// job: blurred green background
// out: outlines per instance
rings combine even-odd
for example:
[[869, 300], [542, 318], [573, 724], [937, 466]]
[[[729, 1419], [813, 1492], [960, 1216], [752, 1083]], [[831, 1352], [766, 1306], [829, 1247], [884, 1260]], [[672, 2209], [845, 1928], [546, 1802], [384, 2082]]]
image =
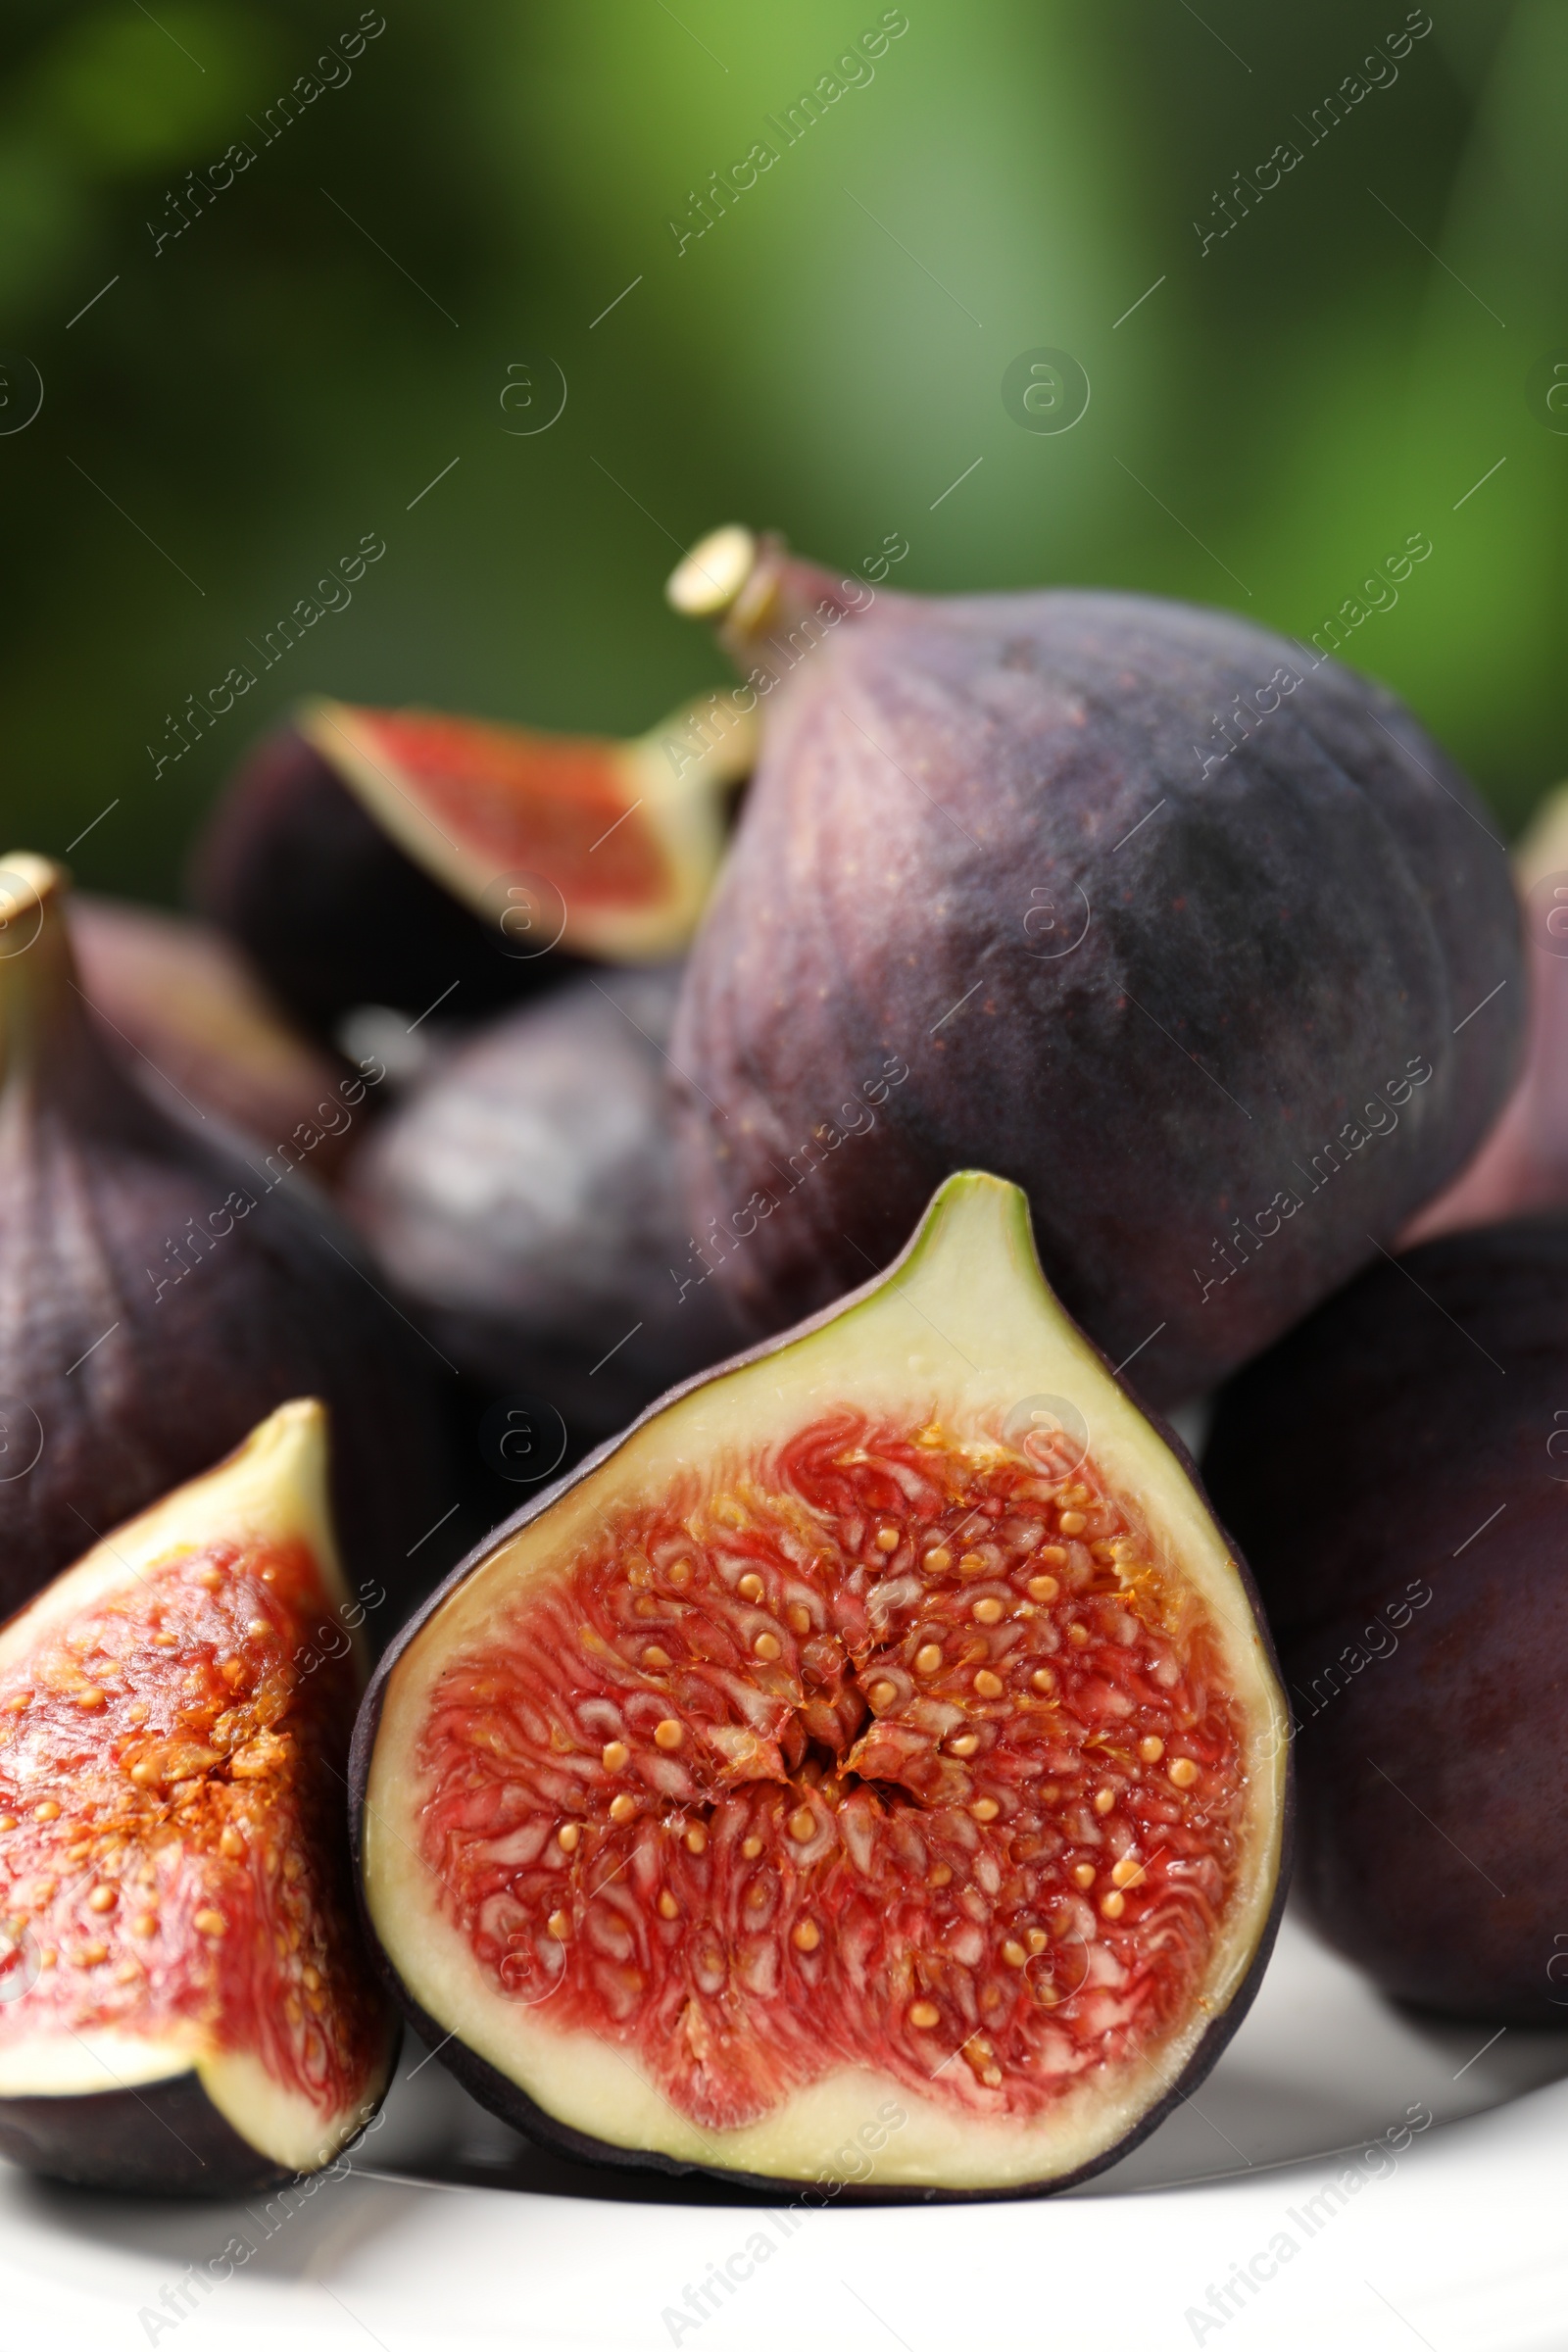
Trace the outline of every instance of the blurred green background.
[[[3, 786], [8, 842], [65, 853], [88, 884], [174, 901], [198, 814], [253, 732], [307, 688], [590, 729], [635, 730], [724, 669], [700, 633], [663, 612], [660, 587], [681, 545], [729, 515], [773, 525], [821, 558], [856, 564], [893, 531], [910, 544], [897, 584], [936, 591], [1078, 579], [1219, 603], [1307, 636], [1413, 531], [1434, 543], [1392, 608], [1356, 626], [1346, 656], [1399, 688], [1466, 763], [1511, 828], [1568, 761], [1561, 514], [1568, 450], [1544, 403], [1553, 353], [1568, 359], [1568, 11], [1556, 0], [1436, 0], [1433, 27], [1313, 138], [1313, 111], [1407, 22], [1401, 0], [1322, 0], [1309, 12], [1250, 0], [907, 0], [907, 29], [707, 233], [678, 252], [668, 221], [747, 149], [884, 14], [873, 0], [797, 0], [786, 12], [722, 0], [385, 1], [384, 27], [339, 66], [315, 63], [362, 24], [358, 7], [292, 0], [11, 0], [0, 32], [0, 510], [4, 518]], [[367, 531], [385, 537], [387, 555], [183, 760], [153, 774], [170, 714], [209, 689]], [[1090, 410], [1069, 433], [1021, 431], [1000, 398], [1007, 362], [1040, 344], [1071, 351], [1093, 382]], [[505, 388], [528, 363], [542, 403], [549, 355], [569, 388], [564, 415], [540, 433]], [[1285, 140], [1302, 160], [1262, 197], [1254, 172]], [[256, 159], [220, 190], [211, 170], [241, 139]], [[315, 89], [284, 128], [276, 102], [306, 75]]]

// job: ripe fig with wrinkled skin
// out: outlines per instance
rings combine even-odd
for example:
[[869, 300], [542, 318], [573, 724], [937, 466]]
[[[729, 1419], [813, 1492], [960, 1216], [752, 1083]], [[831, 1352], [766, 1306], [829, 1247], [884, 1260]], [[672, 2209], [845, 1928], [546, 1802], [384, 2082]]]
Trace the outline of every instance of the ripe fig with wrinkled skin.
[[1038, 2194], [1089, 2177], [1134, 2146], [1205, 2073], [1248, 2006], [1272, 1940], [1286, 1875], [1289, 1755], [1286, 1711], [1249, 1582], [1177, 1446], [1141, 1413], [1044, 1285], [1018, 1189], [972, 1172], [950, 1180], [894, 1268], [791, 1335], [688, 1384], [483, 1544], [405, 1633], [366, 1695], [351, 1763], [353, 1829], [371, 1936], [416, 2027], [474, 2094], [530, 2136], [596, 2160], [778, 2186], [819, 2180], [873, 2199]]
[[1086, 1331], [1158, 1401], [1181, 1400], [1232, 1370], [1346, 1280], [1465, 1163], [1510, 1087], [1522, 1030], [1519, 925], [1504, 855], [1488, 851], [1470, 787], [1393, 694], [1236, 616], [1145, 597], [1080, 590], [927, 599], [839, 579], [735, 531], [696, 550], [670, 585], [682, 609], [712, 612], [764, 717], [761, 757], [724, 871], [690, 959], [672, 1054], [683, 1084], [694, 1213], [726, 1252], [720, 1274], [763, 1328], [775, 1328], [887, 1261], [934, 1184], [956, 1166], [993, 1164], [1028, 1191], [1046, 1270]]
[[164, 2195], [239, 2196], [328, 2165], [380, 2105], [395, 2049], [393, 2019], [366, 1956], [355, 1914], [341, 1796], [349, 1716], [365, 1676], [364, 1609], [354, 1602], [337, 1560], [326, 1498], [325, 1412], [315, 1400], [295, 1400], [274, 1413], [234, 1455], [98, 1544], [0, 1632], [0, 2154], [24, 2167], [84, 2185]]
[[[0, 1611], [15, 1609], [81, 1553], [82, 1544], [221, 1456], [274, 1406], [299, 1394], [322, 1395], [335, 1417], [334, 1502], [352, 1579], [389, 1592], [374, 1630], [382, 1640], [413, 1594], [408, 1552], [447, 1503], [436, 1385], [440, 1360], [372, 1282], [355, 1239], [312, 1185], [300, 1131], [263, 1157], [219, 1127], [172, 1121], [111, 1059], [76, 980], [65, 916], [66, 875], [48, 861], [17, 852], [0, 863]], [[368, 1089], [362, 1076], [339, 1094], [351, 1118]]]
[[469, 1377], [493, 1390], [525, 1391], [555, 1405], [579, 1450], [621, 1428], [666, 1387], [733, 1350], [743, 1335], [684, 1215], [665, 1052], [679, 975], [675, 970], [568, 981], [545, 1002], [507, 1012], [469, 1036], [406, 1092], [351, 1161], [344, 1202], [441, 1348]]
[[1374, 1266], [1233, 1381], [1221, 1396], [1203, 1466], [1217, 1504], [1248, 1549], [1276, 1633], [1294, 1711], [1300, 1804], [1298, 1889], [1327, 1938], [1392, 1994], [1435, 2011], [1510, 2025], [1560, 2026], [1568, 2012], [1568, 1822], [1560, 1767], [1568, 1616], [1568, 1222], [1560, 1214], [1459, 1231]]

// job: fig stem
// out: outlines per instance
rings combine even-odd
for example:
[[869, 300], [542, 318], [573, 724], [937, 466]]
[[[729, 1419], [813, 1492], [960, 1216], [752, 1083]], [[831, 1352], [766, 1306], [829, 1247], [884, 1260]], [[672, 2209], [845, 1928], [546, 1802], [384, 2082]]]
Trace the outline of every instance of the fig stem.
[[776, 678], [794, 667], [802, 653], [820, 640], [830, 625], [862, 610], [871, 600], [856, 581], [841, 580], [818, 566], [791, 555], [784, 540], [773, 532], [760, 538], [741, 524], [728, 524], [705, 536], [686, 556], [666, 582], [666, 599], [678, 613], [714, 620], [719, 641], [740, 669], [765, 668]]
[[742, 524], [728, 524], [710, 533], [687, 553], [666, 583], [666, 598], [674, 611], [688, 617], [720, 619], [727, 614], [754, 574], [760, 551], [756, 536]]
[[63, 1003], [74, 965], [62, 906], [71, 882], [67, 869], [54, 860], [21, 850], [0, 859], [0, 1085], [40, 1061], [43, 1045]]

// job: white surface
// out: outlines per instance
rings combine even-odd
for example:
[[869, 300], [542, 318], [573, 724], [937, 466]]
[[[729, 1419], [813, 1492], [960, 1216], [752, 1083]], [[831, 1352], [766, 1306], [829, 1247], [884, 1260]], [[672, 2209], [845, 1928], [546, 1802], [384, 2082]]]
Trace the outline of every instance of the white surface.
[[[724, 2201], [725, 2191], [563, 2168], [527, 2149], [414, 2051], [379, 2129], [357, 2151], [355, 2176], [247, 2208], [120, 2201], [52, 2187], [0, 2169], [0, 2340], [5, 2352], [99, 2352], [146, 2344], [319, 2352], [379, 2342], [389, 2352], [502, 2345], [541, 2352], [647, 2352], [675, 2343], [709, 2352], [794, 2352], [830, 2343], [934, 2352], [1004, 2345], [1033, 2352], [1160, 2352], [1199, 2344], [1278, 2352], [1563, 2352], [1568, 2328], [1568, 2037], [1509, 2031], [1483, 2052], [1490, 2029], [1431, 2027], [1393, 2011], [1290, 1920], [1255, 2008], [1212, 2077], [1144, 2148], [1099, 2181], [1062, 2199], [951, 2207], [847, 2208], [788, 2216]], [[693, 2325], [682, 2298], [762, 2230], [776, 2249], [717, 2309]], [[1284, 2230], [1298, 2250], [1221, 2320], [1204, 2298]], [[188, 2265], [203, 2271], [233, 2239], [257, 2248], [233, 2276], [176, 2292]], [[1426, 2109], [1435, 2119], [1399, 2153], [1368, 2148]], [[1361, 2184], [1324, 2193], [1348, 2165]], [[413, 2171], [443, 2186], [385, 2178]]]

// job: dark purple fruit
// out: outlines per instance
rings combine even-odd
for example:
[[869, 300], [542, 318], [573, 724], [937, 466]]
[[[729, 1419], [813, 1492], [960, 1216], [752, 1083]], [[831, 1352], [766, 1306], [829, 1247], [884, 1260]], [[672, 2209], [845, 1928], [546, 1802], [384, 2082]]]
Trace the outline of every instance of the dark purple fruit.
[[193, 878], [198, 905], [244, 946], [279, 1001], [314, 1034], [334, 1038], [345, 1014], [368, 1003], [467, 1021], [535, 994], [584, 958], [635, 965], [683, 952], [718, 865], [728, 795], [752, 764], [754, 730], [721, 693], [680, 710], [641, 738], [625, 742], [501, 726], [418, 710], [381, 710], [320, 700], [301, 706], [293, 723], [263, 741], [232, 780], [198, 850]]
[[887, 1261], [936, 1181], [963, 1164], [994, 1165], [1028, 1191], [1045, 1265], [1072, 1314], [1156, 1399], [1180, 1399], [1233, 1369], [1345, 1280], [1462, 1165], [1490, 1126], [1515, 1072], [1523, 1021], [1519, 921], [1504, 855], [1489, 849], [1471, 789], [1393, 695], [1235, 616], [1132, 595], [1067, 591], [925, 600], [840, 580], [731, 532], [696, 552], [671, 583], [678, 604], [724, 613], [722, 633], [766, 714], [760, 767], [689, 970], [671, 1055], [684, 1076], [695, 1214], [717, 1217], [723, 1276], [762, 1325], [784, 1323]]
[[1511, 857], [1516, 885], [1527, 915], [1529, 1026], [1525, 1065], [1510, 1097], [1480, 1151], [1443, 1194], [1422, 1208], [1399, 1240], [1403, 1248], [1449, 1231], [1540, 1211], [1568, 1209], [1568, 787], [1560, 787], [1544, 800]]
[[490, 1391], [524, 1391], [556, 1406], [575, 1441], [593, 1443], [620, 1428], [664, 1389], [735, 1348], [741, 1336], [730, 1308], [684, 1218], [665, 1054], [679, 973], [610, 974], [565, 985], [547, 1002], [497, 1017], [407, 1092], [351, 1163], [345, 1202], [445, 1353]]
[[0, 2154], [31, 2170], [98, 2188], [232, 2197], [327, 2165], [380, 2104], [395, 2054], [396, 2029], [358, 1932], [341, 1801], [348, 1723], [366, 1673], [363, 1609], [343, 1583], [328, 1513], [325, 1413], [310, 1398], [282, 1406], [232, 1456], [93, 1547], [0, 1633]]
[[1018, 1189], [972, 1172], [948, 1181], [893, 1269], [791, 1335], [684, 1387], [478, 1548], [398, 1642], [361, 1708], [350, 1773], [365, 1908], [384, 1964], [417, 2029], [474, 2094], [531, 2136], [602, 2162], [889, 2198], [1037, 2194], [1088, 2177], [1127, 2151], [1199, 2082], [1247, 2009], [1271, 1943], [1283, 1889], [1289, 1753], [1285, 1708], [1250, 1586], [1178, 1448], [1139, 1412], [1044, 1284]]
[[448, 993], [449, 1007], [474, 1019], [561, 977], [554, 961], [510, 959], [485, 925], [408, 856], [350, 792], [330, 763], [295, 727], [286, 725], [260, 741], [233, 778], [199, 846], [192, 878], [193, 896], [202, 912], [239, 943], [279, 1002], [311, 1035], [331, 1042], [346, 1014], [366, 1004], [388, 1004], [416, 1016]]
[[[334, 1501], [352, 1577], [399, 1592], [413, 1581], [406, 1554], [448, 1503], [435, 1402], [440, 1360], [370, 1280], [357, 1245], [311, 1181], [314, 1125], [303, 1123], [263, 1155], [171, 1118], [130, 1082], [108, 1053], [76, 982], [64, 911], [66, 875], [44, 859], [17, 853], [0, 862], [0, 1611], [11, 1612], [78, 1555], [86, 1543], [221, 1456], [274, 1406], [301, 1393], [323, 1396], [334, 1416]], [[357, 1116], [368, 1083], [356, 1076], [337, 1095], [347, 1117]]]
[[339, 1057], [322, 1053], [279, 1018], [231, 943], [216, 930], [193, 919], [126, 902], [77, 895], [69, 906], [70, 930], [83, 995], [105, 1030], [108, 1050], [121, 1055], [130, 1075], [176, 1115], [214, 1112], [266, 1152], [292, 1137], [300, 1122], [314, 1122], [321, 1135], [311, 1155], [312, 1174], [329, 1181], [359, 1121], [349, 1116], [340, 1089], [355, 1076]]
[[1454, 1234], [1374, 1266], [1223, 1391], [1204, 1467], [1214, 1498], [1252, 1560], [1281, 1649], [1294, 1713], [1300, 1797], [1298, 1886], [1327, 1937], [1393, 1994], [1435, 2010], [1510, 2024], [1560, 2025], [1568, 2015], [1568, 1818], [1561, 1760], [1568, 1665], [1568, 1220], [1528, 1219]]

